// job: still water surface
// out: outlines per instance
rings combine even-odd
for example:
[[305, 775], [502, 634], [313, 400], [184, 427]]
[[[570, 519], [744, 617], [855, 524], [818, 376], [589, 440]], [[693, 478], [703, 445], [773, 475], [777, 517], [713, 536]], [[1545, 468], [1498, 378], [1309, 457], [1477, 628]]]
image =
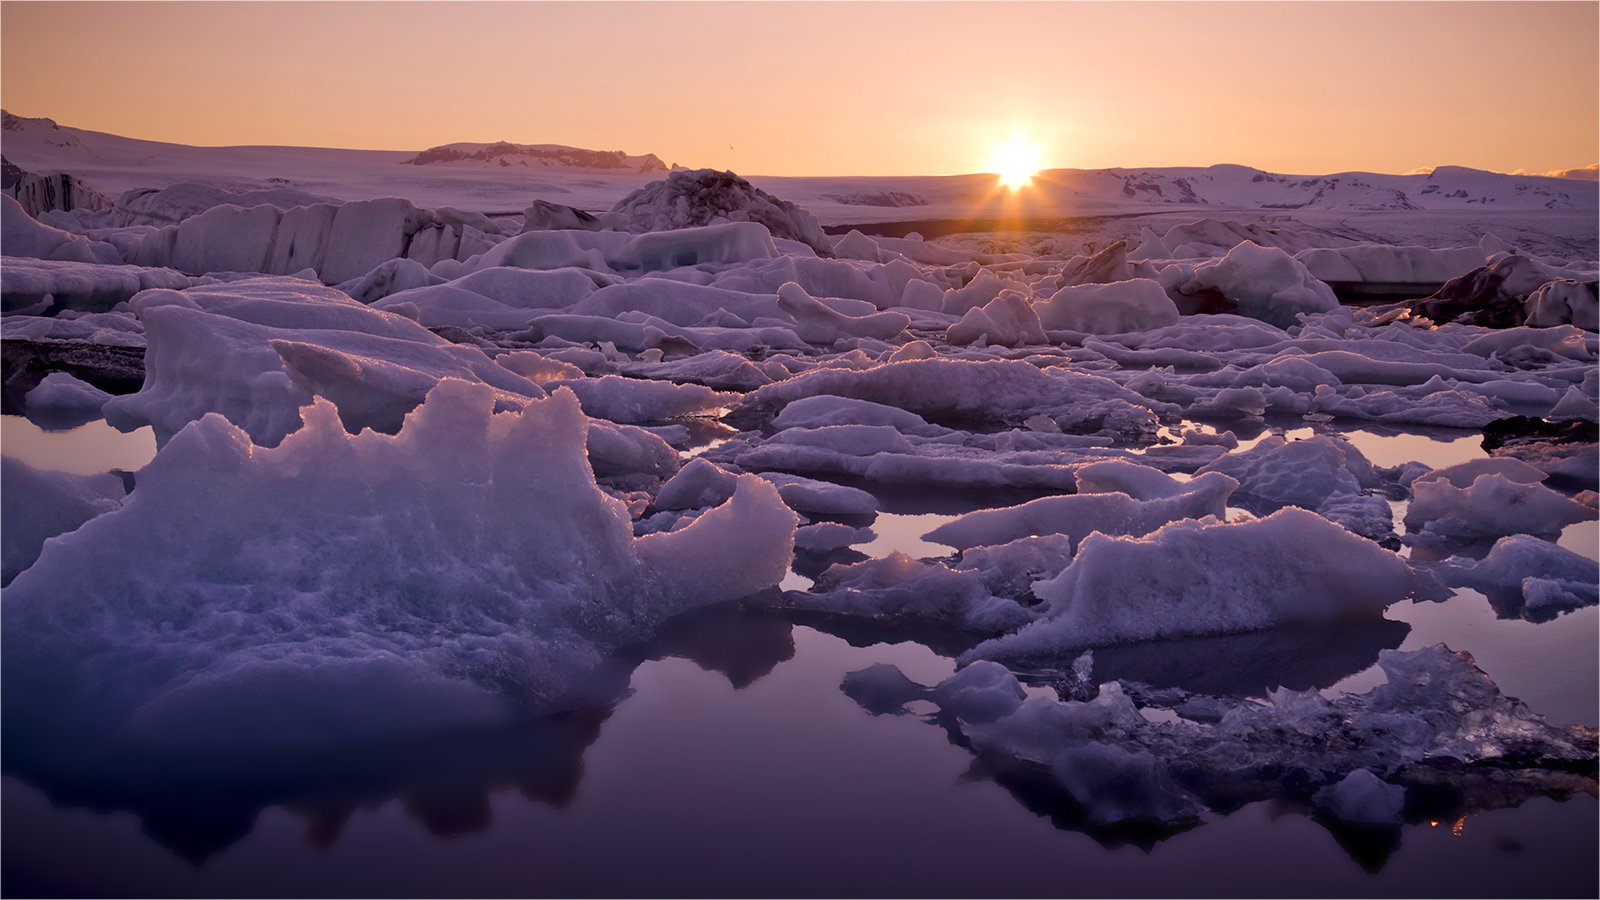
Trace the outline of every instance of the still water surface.
[[[173, 807], [135, 814], [87, 789], [59, 805], [11, 774], [3, 779], [3, 894], [31, 895], [228, 896], [1493, 896], [1596, 895], [1599, 836], [1595, 798], [1540, 799], [1458, 820], [1407, 826], [1379, 839], [1329, 830], [1292, 803], [1259, 802], [1162, 839], [1095, 837], [1051, 809], [1047, 798], [987, 770], [914, 703], [911, 716], [871, 716], [838, 689], [844, 674], [886, 661], [925, 685], [952, 674], [953, 662], [918, 643], [882, 643], [756, 614], [730, 613], [689, 632], [633, 671], [633, 694], [607, 714], [548, 723], [518, 734], [463, 737], [405, 761], [374, 757], [369, 768], [389, 773], [287, 790], [273, 803], [209, 797], [170, 798]], [[1600, 614], [1591, 607], [1543, 624], [1497, 619], [1481, 594], [1462, 590], [1444, 603], [1397, 604], [1386, 617], [1410, 625], [1402, 650], [1440, 643], [1469, 651], [1503, 690], [1555, 722], [1597, 725]], [[7, 416], [4, 451], [40, 467], [138, 468], [142, 450], [85, 430], [41, 437]], [[1420, 458], [1435, 467], [1482, 455], [1475, 437], [1349, 434], [1378, 466]], [[881, 539], [854, 549], [867, 555], [945, 555], [918, 536], [955, 513], [901, 500], [872, 523]], [[1376, 666], [1360, 663], [1318, 685], [1328, 693], [1365, 691], [1384, 680]], [[1594, 557], [1594, 522], [1568, 530], [1561, 543]]]

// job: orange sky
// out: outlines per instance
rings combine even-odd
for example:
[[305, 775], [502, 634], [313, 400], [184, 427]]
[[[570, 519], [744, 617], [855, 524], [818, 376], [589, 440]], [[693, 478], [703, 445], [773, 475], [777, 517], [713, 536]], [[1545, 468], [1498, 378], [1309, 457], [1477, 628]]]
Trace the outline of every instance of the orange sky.
[[456, 141], [508, 140], [656, 154], [669, 162], [761, 175], [910, 175], [993, 170], [996, 147], [1020, 140], [1038, 147], [1043, 165], [1076, 168], [1243, 164], [1278, 172], [1314, 174], [1353, 170], [1396, 172], [1442, 164], [1535, 172], [1588, 165], [1600, 157], [1600, 2], [1267, 3], [472, 3], [466, 2], [64, 3], [0, 2], [0, 102], [9, 112], [132, 137], [200, 145], [263, 144], [414, 150]]

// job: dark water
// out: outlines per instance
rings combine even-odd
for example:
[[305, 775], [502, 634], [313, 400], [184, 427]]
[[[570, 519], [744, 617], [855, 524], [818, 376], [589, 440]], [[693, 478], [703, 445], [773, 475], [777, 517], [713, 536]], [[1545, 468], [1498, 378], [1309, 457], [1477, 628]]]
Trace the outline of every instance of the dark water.
[[[884, 661], [925, 685], [953, 674], [953, 662], [917, 642], [881, 643], [865, 630], [725, 609], [681, 623], [645, 654], [632, 676], [633, 695], [612, 709], [504, 729], [362, 748], [315, 760], [263, 758], [245, 781], [219, 767], [134, 760], [99, 783], [8, 772], [0, 798], [0, 894], [25, 896], [1596, 896], [1600, 833], [1594, 796], [1532, 797], [1519, 805], [1385, 828], [1355, 829], [1322, 820], [1290, 800], [1256, 802], [1183, 831], [1121, 832], [1088, 826], [1052, 786], [1017, 772], [990, 770], [933, 720], [931, 705], [913, 703], [911, 715], [872, 716], [839, 690], [844, 674]], [[1503, 690], [1555, 722], [1597, 725], [1600, 610], [1590, 607], [1542, 624], [1496, 617], [1483, 595], [1463, 590], [1444, 603], [1396, 604], [1383, 624], [1302, 639], [1291, 635], [1191, 642], [1159, 654], [1098, 653], [1096, 677], [1219, 679], [1247, 695], [1254, 681], [1302, 681], [1331, 693], [1366, 691], [1384, 679], [1373, 663], [1382, 647], [1412, 649], [1442, 642], [1471, 653]], [[1438, 466], [1481, 454], [1472, 440], [1413, 434], [1363, 435], [1361, 447], [1380, 466], [1418, 457]], [[916, 540], [938, 517], [912, 505], [873, 524], [884, 540], [858, 551], [936, 553]], [[1594, 556], [1594, 522], [1570, 529], [1561, 543]]]
[[795, 627], [793, 657], [743, 689], [683, 658], [646, 662], [634, 674], [635, 695], [618, 706], [582, 756], [581, 774], [564, 809], [517, 781], [539, 781], [537, 768], [486, 759], [478, 773], [461, 766], [431, 785], [425, 776], [388, 799], [371, 798], [344, 816], [336, 800], [264, 809], [248, 836], [195, 866], [141, 834], [133, 815], [53, 808], [37, 791], [7, 777], [4, 784], [4, 892], [9, 897], [35, 893], [194, 896], [390, 895], [395, 896], [1538, 896], [1593, 895], [1596, 888], [1596, 803], [1586, 795], [1560, 803], [1543, 798], [1458, 821], [1405, 827], [1376, 874], [1368, 871], [1388, 847], [1361, 835], [1335, 834], [1294, 808], [1257, 803], [1145, 848], [1107, 845], [1086, 834], [1058, 828], [984, 773], [938, 728], [914, 716], [871, 717], [836, 689], [843, 674], [877, 661], [893, 662], [921, 681], [949, 671], [948, 663], [912, 643], [858, 648], [807, 627]]

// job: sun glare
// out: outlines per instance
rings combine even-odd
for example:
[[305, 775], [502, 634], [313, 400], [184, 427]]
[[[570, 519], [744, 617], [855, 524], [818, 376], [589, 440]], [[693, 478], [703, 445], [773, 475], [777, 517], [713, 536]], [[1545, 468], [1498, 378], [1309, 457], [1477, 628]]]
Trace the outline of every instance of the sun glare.
[[1011, 143], [993, 148], [991, 165], [994, 171], [998, 173], [1000, 184], [1008, 189], [1013, 191], [1029, 186], [1034, 176], [1042, 167], [1040, 149], [1036, 146], [1019, 141], [1012, 141]]

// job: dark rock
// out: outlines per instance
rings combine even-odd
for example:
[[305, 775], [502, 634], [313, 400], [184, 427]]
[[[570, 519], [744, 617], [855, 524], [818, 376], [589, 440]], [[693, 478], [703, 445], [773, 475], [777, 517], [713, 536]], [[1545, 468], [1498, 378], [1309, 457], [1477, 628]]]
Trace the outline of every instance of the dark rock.
[[1537, 417], [1512, 416], [1488, 423], [1483, 429], [1482, 448], [1490, 454], [1503, 447], [1539, 442], [1562, 443], [1592, 443], [1600, 440], [1600, 422], [1578, 419], [1551, 422]]
[[667, 165], [652, 154], [646, 154], [636, 166], [624, 151], [599, 151], [553, 145], [522, 145], [501, 141], [476, 150], [469, 150], [457, 145], [447, 145], [431, 148], [402, 163], [410, 165], [427, 165], [460, 161], [496, 162], [507, 168], [514, 162], [545, 167], [633, 171], [645, 173], [669, 171]]
[[881, 189], [866, 189], [840, 195], [825, 195], [825, 198], [844, 205], [898, 208], [927, 205], [929, 201], [919, 194]]

